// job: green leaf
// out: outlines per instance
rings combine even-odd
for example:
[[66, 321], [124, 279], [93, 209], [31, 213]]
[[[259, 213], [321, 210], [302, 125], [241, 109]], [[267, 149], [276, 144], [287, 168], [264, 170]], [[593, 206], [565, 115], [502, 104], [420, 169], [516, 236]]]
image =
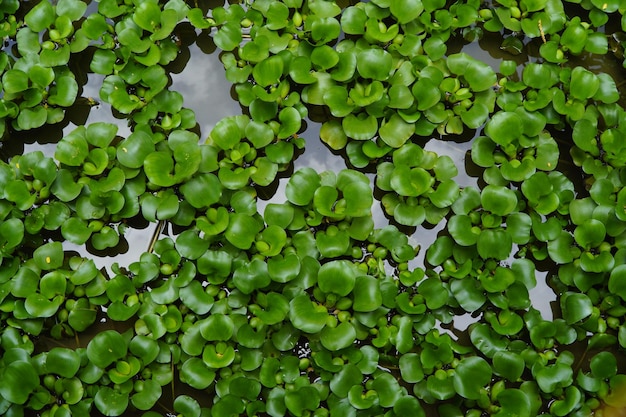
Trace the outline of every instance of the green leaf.
[[591, 315], [593, 310], [593, 305], [588, 295], [570, 292], [567, 292], [561, 296], [560, 304], [563, 314], [563, 318], [566, 320], [567, 324], [573, 324], [585, 319]]
[[108, 248], [112, 248], [118, 245], [119, 241], [119, 234], [112, 228], [108, 226], [104, 226], [100, 231], [93, 234], [91, 238], [92, 244], [96, 250], [104, 250]]
[[208, 318], [203, 320], [200, 331], [204, 339], [208, 341], [228, 341], [233, 335], [235, 326], [233, 321], [228, 315], [220, 314], [211, 314]]
[[363, 9], [353, 6], [348, 6], [343, 12], [341, 18], [341, 23], [342, 29], [346, 34], [355, 35], [360, 35], [364, 34], [365, 30], [365, 24], [367, 20], [367, 15]]
[[391, 373], [384, 372], [376, 376], [372, 384], [372, 388], [378, 393], [380, 406], [385, 407], [393, 407], [404, 393], [398, 382]]
[[272, 281], [267, 268], [267, 264], [263, 261], [255, 259], [245, 267], [239, 268], [234, 272], [233, 281], [237, 288], [245, 294], [248, 294], [258, 288], [262, 288], [268, 285]]
[[393, 16], [397, 19], [400, 24], [405, 24], [417, 18], [421, 13], [424, 9], [424, 7], [421, 0], [407, 0], [399, 2], [395, 1], [390, 2], [390, 11]]
[[611, 271], [608, 282], [608, 288], [611, 293], [619, 296], [622, 300], [626, 300], [626, 265], [618, 265]]
[[174, 410], [182, 415], [186, 417], [200, 417], [201, 413], [201, 408], [198, 402], [193, 398], [188, 395], [178, 395], [174, 401]]
[[152, 379], [137, 382], [136, 392], [130, 398], [132, 405], [139, 410], [149, 410], [154, 406], [161, 397], [163, 391], [160, 384]]
[[56, 13], [53, 8], [51, 3], [47, 2], [40, 2], [27, 13], [24, 17], [24, 21], [29, 28], [34, 32], [39, 32], [50, 27], [55, 20]]
[[481, 202], [484, 209], [500, 216], [504, 216], [512, 212], [517, 207], [517, 197], [514, 191], [506, 187], [494, 185], [487, 185], [483, 190], [481, 194]]
[[488, 384], [491, 380], [492, 373], [491, 366], [483, 359], [477, 356], [463, 358], [454, 370], [453, 383], [456, 392], [465, 398], [470, 399], [478, 399], [484, 386]]
[[73, 75], [64, 75], [57, 78], [55, 82], [55, 87], [50, 89], [50, 94], [48, 98], [48, 104], [61, 106], [64, 107], [69, 107], [74, 103], [78, 93], [78, 85]]
[[369, 312], [374, 311], [380, 307], [381, 307], [383, 299], [382, 294], [378, 280], [371, 276], [367, 275], [357, 276], [353, 293], [354, 300], [352, 308], [356, 311], [361, 312]]
[[48, 372], [53, 373], [65, 378], [72, 378], [78, 371], [80, 367], [81, 361], [80, 355], [76, 351], [65, 348], [60, 348], [56, 347], [49, 350], [46, 356], [46, 368]]
[[500, 260], [508, 259], [512, 249], [512, 240], [510, 235], [506, 231], [499, 229], [488, 229], [482, 231], [477, 241], [477, 247], [479, 255], [484, 259], [493, 258]]
[[262, 227], [255, 218], [242, 214], [234, 213], [230, 216], [230, 220], [227, 228], [225, 232], [225, 236], [229, 242], [239, 249], [247, 250], [251, 247], [256, 235], [261, 229]]
[[71, 133], [63, 138], [57, 145], [54, 156], [60, 163], [70, 166], [80, 166], [88, 155], [89, 151], [88, 144], [84, 135], [84, 128], [75, 130]]
[[371, 49], [367, 49], [360, 51], [357, 55], [357, 69], [360, 75], [364, 78], [382, 81], [388, 79], [392, 68], [392, 56], [386, 50], [373, 48]]
[[538, 90], [552, 87], [558, 80], [557, 73], [552, 65], [545, 63], [542, 64], [538, 63], [530, 63], [525, 65], [522, 74], [522, 79], [525, 85]]
[[324, 327], [320, 333], [320, 341], [325, 348], [331, 351], [336, 351], [352, 345], [356, 339], [356, 330], [352, 324], [345, 322], [340, 324], [336, 327]]
[[276, 282], [285, 283], [290, 281], [296, 278], [300, 271], [301, 266], [300, 263], [300, 258], [296, 255], [291, 253], [284, 256], [278, 255], [268, 259], [268, 272], [271, 279]]
[[40, 382], [39, 377], [34, 367], [29, 361], [23, 360], [16, 360], [6, 365], [2, 370], [0, 374], [0, 394], [5, 400], [15, 404], [25, 404], [31, 393], [39, 386]]
[[356, 272], [353, 266], [349, 261], [343, 260], [334, 260], [323, 264], [318, 273], [318, 283], [319, 287], [323, 292], [330, 293], [334, 293], [340, 296], [345, 296], [349, 294], [355, 286], [356, 280]]
[[49, 242], [37, 248], [33, 253], [33, 257], [38, 268], [45, 270], [52, 270], [60, 268], [64, 260], [64, 254], [63, 247], [61, 242]]
[[608, 379], [616, 375], [618, 370], [617, 367], [617, 360], [613, 353], [606, 351], [598, 353], [591, 358], [590, 365], [591, 372], [593, 376], [602, 379]]
[[356, 385], [360, 385], [363, 377], [362, 373], [356, 365], [352, 364], [345, 364], [339, 372], [334, 375], [329, 385], [332, 392], [340, 398], [345, 398], [348, 394], [351, 388]]
[[202, 360], [196, 357], [191, 357], [184, 362], [181, 368], [181, 379], [193, 388], [198, 389], [206, 389], [215, 380], [216, 372], [208, 367]]
[[202, 355], [202, 359], [207, 366], [211, 368], [224, 368], [230, 365], [235, 360], [235, 352], [234, 347], [223, 342], [218, 342], [216, 345], [212, 344], [207, 344], [204, 348]]
[[424, 378], [424, 373], [420, 359], [419, 354], [415, 353], [407, 353], [400, 356], [399, 362], [399, 366], [402, 377], [403, 380], [409, 383], [416, 383], [420, 381]]
[[287, 391], [285, 395], [285, 404], [288, 410], [296, 416], [300, 417], [304, 415], [305, 410], [313, 411], [319, 408], [320, 400], [320, 394], [318, 390], [309, 385], [304, 386], [292, 391]]
[[587, 30], [585, 28], [581, 23], [580, 17], [576, 16], [568, 22], [567, 26], [561, 37], [560, 42], [563, 47], [571, 52], [571, 53], [576, 55], [581, 53], [586, 43], [588, 36]]
[[385, 143], [393, 148], [400, 148], [415, 132], [414, 124], [405, 122], [396, 112], [380, 127], [379, 133], [380, 137]]
[[320, 139], [330, 147], [331, 149], [336, 150], [342, 149], [346, 146], [347, 142], [347, 136], [340, 122], [336, 120], [331, 120], [323, 123], [320, 129]]
[[257, 84], [263, 87], [267, 87], [271, 85], [278, 84], [283, 74], [284, 66], [283, 60], [280, 56], [274, 55], [265, 59], [254, 66], [252, 74]]
[[47, 119], [47, 111], [43, 106], [39, 105], [31, 109], [29, 108], [22, 109], [19, 114], [17, 120], [18, 127], [22, 130], [27, 130], [39, 128], [45, 124]]
[[516, 381], [521, 377], [525, 367], [524, 361], [521, 355], [514, 352], [504, 351], [497, 351], [493, 357], [493, 364], [494, 372], [512, 382]]
[[293, 107], [284, 107], [280, 112], [278, 117], [281, 123], [279, 131], [277, 135], [278, 139], [285, 139], [290, 137], [296, 134], [300, 130], [301, 126], [301, 116], [299, 111]]
[[157, 151], [149, 154], [145, 158], [143, 163], [145, 172], [149, 181], [158, 186], [165, 187], [170, 187], [176, 183], [176, 179], [174, 173], [174, 161], [171, 154], [165, 151]]
[[150, 135], [143, 131], [134, 131], [125, 139], [121, 141], [117, 147], [117, 160], [123, 165], [129, 168], [139, 168], [143, 165], [145, 160], [148, 155], [155, 151], [155, 147]]
[[593, 219], [586, 219], [585, 221], [578, 225], [574, 231], [574, 238], [577, 244], [584, 248], [588, 249], [597, 247], [604, 241], [606, 234], [606, 227], [601, 221]]
[[523, 129], [523, 120], [517, 113], [511, 112], [499, 111], [490, 118], [485, 127], [485, 132], [493, 141], [502, 146], [506, 146], [519, 138]]
[[87, 355], [90, 361], [100, 368], [106, 368], [111, 364], [119, 359], [123, 358], [127, 353], [127, 344], [122, 335], [113, 330], [104, 330], [96, 335], [88, 344], [86, 349]]
[[570, 95], [575, 98], [583, 100], [593, 97], [600, 87], [600, 79], [592, 72], [582, 67], [578, 66], [572, 70], [570, 82]]
[[532, 410], [533, 406], [529, 397], [532, 394], [527, 394], [523, 389], [508, 388], [498, 393], [496, 398], [501, 407], [501, 411], [495, 415], [500, 417], [504, 417], [512, 414], [516, 414], [520, 417], [530, 417], [534, 415]]
[[486, 297], [482, 288], [475, 281], [463, 279], [452, 280], [450, 285], [450, 289], [456, 300], [463, 309], [469, 312], [473, 312], [479, 309], [486, 302]]
[[204, 174], [195, 177], [183, 184], [180, 188], [180, 190], [187, 201], [195, 208], [201, 209], [202, 208], [209, 207], [218, 202], [222, 195], [222, 188], [221, 184], [216, 176], [212, 174]]
[[96, 393], [94, 397], [94, 404], [99, 411], [106, 416], [118, 416], [124, 413], [128, 406], [129, 398], [128, 394], [123, 392], [117, 391], [107, 386], [102, 386]]
[[306, 206], [312, 201], [315, 193], [321, 182], [319, 174], [311, 168], [306, 167], [297, 171], [292, 175], [287, 184], [285, 193], [289, 202], [299, 206]]
[[358, 140], [368, 140], [373, 138], [378, 130], [378, 122], [375, 116], [369, 115], [365, 112], [360, 113], [355, 115], [351, 114], [347, 116], [342, 120], [341, 124], [346, 135], [351, 138]]
[[294, 327], [304, 332], [313, 334], [321, 331], [325, 327], [329, 314], [324, 306], [313, 303], [305, 293], [297, 296], [290, 301], [289, 318]]
[[133, 19], [136, 24], [143, 29], [151, 32], [155, 31], [157, 27], [161, 22], [161, 10], [159, 6], [155, 3], [149, 2], [143, 2], [138, 5], [135, 10], [133, 14]]
[[28, 69], [28, 75], [32, 82], [36, 84], [41, 87], [46, 87], [51, 84], [55, 77], [54, 70], [50, 68], [39, 65], [34, 65]]
[[59, 0], [56, 6], [56, 12], [58, 16], [66, 16], [72, 21], [77, 21], [82, 17], [85, 12], [87, 8], [87, 4], [82, 1], [78, 0]]
[[447, 60], [447, 66], [453, 74], [464, 76], [469, 85], [472, 90], [477, 92], [486, 90], [492, 87], [497, 81], [497, 76], [491, 67], [487, 64], [476, 59], [465, 53], [457, 53], [449, 56]]

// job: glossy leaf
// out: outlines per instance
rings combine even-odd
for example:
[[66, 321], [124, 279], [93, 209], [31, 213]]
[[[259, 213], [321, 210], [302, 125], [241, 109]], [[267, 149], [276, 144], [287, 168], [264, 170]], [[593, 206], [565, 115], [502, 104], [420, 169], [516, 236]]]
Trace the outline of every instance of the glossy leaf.
[[25, 360], [17, 360], [8, 364], [2, 370], [0, 382], [0, 393], [3, 398], [15, 404], [25, 404], [30, 395], [39, 385], [39, 378], [35, 369], [29, 361]]
[[127, 352], [127, 345], [122, 336], [117, 332], [113, 330], [105, 330], [94, 337], [87, 345], [87, 355], [90, 361], [100, 368], [106, 368], [115, 361], [125, 356]]
[[492, 373], [490, 365], [483, 359], [479, 357], [469, 357], [461, 360], [455, 370], [453, 382], [455, 391], [465, 398], [472, 399], [479, 399], [481, 392], [481, 388], [490, 382]]

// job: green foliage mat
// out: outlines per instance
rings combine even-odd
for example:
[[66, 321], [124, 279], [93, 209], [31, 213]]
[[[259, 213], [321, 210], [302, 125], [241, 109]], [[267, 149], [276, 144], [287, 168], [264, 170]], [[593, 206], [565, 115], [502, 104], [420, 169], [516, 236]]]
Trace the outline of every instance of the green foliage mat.
[[[100, 99], [131, 128], [127, 137], [120, 137], [117, 124], [99, 122], [77, 127], [57, 142], [53, 158], [35, 150], [0, 162], [0, 414], [5, 416], [178, 415], [186, 417], [279, 416], [570, 416], [609, 415], [625, 407], [626, 279], [626, 119], [621, 92], [626, 4], [617, 0], [497, 0], [375, 0], [360, 2], [313, 0], [249, 0], [218, 5], [215, 1], [102, 0], [88, 4], [79, 0], [27, 2], [0, 1], [0, 29], [5, 43], [0, 55], [0, 129], [4, 144], [67, 122], [71, 107], [98, 104], [81, 96], [87, 75], [77, 70], [76, 60], [87, 60], [89, 72], [101, 76]], [[194, 111], [184, 107], [184, 96], [172, 90], [170, 72], [180, 53], [199, 37], [213, 42], [244, 112], [219, 121], [207, 137], [200, 138]], [[98, 269], [95, 262], [72, 251], [78, 246], [99, 253], [118, 247], [128, 226], [135, 220], [176, 231], [171, 238], [158, 235], [131, 264]], [[348, 166], [339, 172], [291, 171], [293, 160], [307, 144], [300, 134], [310, 113], [323, 116], [319, 138], [331, 149], [344, 156]], [[460, 171], [451, 158], [422, 148], [428, 138], [453, 138], [475, 134], [467, 162], [479, 168], [479, 187], [462, 187], [454, 180]], [[508, 57], [496, 69], [464, 52], [450, 52], [449, 45], [493, 39]], [[529, 297], [541, 270], [558, 299], [554, 319], [542, 316]], [[257, 193], [266, 193], [287, 175], [284, 198], [259, 206]], [[442, 232], [418, 259], [420, 229], [437, 226]], [[473, 318], [467, 331], [443, 331], [462, 316]], [[372, 216], [373, 204], [380, 204], [389, 222], [378, 228]], [[617, 62], [615, 74], [605, 73], [593, 62]]]

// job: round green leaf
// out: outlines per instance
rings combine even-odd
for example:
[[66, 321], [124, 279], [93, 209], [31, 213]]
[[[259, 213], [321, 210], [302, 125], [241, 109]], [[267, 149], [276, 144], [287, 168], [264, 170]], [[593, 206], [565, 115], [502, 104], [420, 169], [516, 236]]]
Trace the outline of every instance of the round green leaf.
[[145, 131], [136, 131], [127, 136], [129, 137], [120, 142], [117, 148], [117, 160], [123, 165], [129, 168], [139, 168], [143, 165], [146, 158], [149, 154], [155, 151], [155, 146], [150, 136]]
[[397, 19], [399, 23], [405, 24], [417, 18], [421, 13], [424, 9], [424, 7], [421, 0], [406, 0], [408, 1], [394, 2], [390, 2], [390, 10], [393, 16]]
[[97, 334], [87, 345], [87, 356], [91, 362], [100, 368], [105, 368], [114, 362], [126, 356], [127, 350], [127, 344], [122, 335], [113, 330], [106, 330]]
[[284, 65], [283, 59], [279, 56], [275, 55], [265, 59], [254, 66], [252, 74], [257, 84], [263, 87], [279, 83], [283, 73]]
[[485, 126], [485, 132], [494, 142], [502, 146], [505, 146], [518, 139], [523, 131], [523, 120], [517, 113], [513, 112], [499, 111], [492, 116]]
[[379, 134], [381, 138], [385, 143], [393, 148], [400, 148], [415, 132], [414, 124], [405, 122], [396, 112], [380, 127]]
[[215, 371], [207, 367], [207, 365], [200, 359], [196, 357], [191, 357], [184, 362], [181, 368], [181, 379], [193, 388], [201, 390], [207, 388], [214, 380], [216, 375]]
[[593, 305], [588, 295], [570, 292], [566, 292], [561, 298], [560, 303], [563, 314], [563, 318], [566, 320], [567, 324], [572, 324], [583, 320], [591, 315], [593, 310]]
[[223, 342], [220, 342], [215, 345], [211, 344], [206, 345], [202, 353], [202, 358], [204, 362], [208, 367], [217, 369], [218, 368], [223, 368], [229, 366], [234, 361], [236, 353], [233, 347]]
[[592, 72], [582, 67], [578, 66], [572, 70], [570, 82], [570, 95], [577, 99], [584, 100], [593, 97], [600, 87], [600, 79]]
[[123, 392], [117, 391], [107, 386], [102, 386], [96, 393], [94, 397], [94, 404], [99, 411], [106, 416], [114, 417], [123, 414], [128, 406], [129, 398], [128, 394]]
[[483, 208], [497, 215], [504, 216], [512, 212], [517, 207], [517, 197], [514, 191], [506, 187], [494, 185], [488, 185], [482, 190], [481, 197], [481, 201]]
[[582, 224], [578, 225], [574, 231], [574, 240], [582, 247], [588, 249], [599, 246], [604, 241], [606, 234], [606, 230], [605, 226], [601, 221], [593, 219], [586, 219]]
[[471, 399], [478, 399], [484, 386], [490, 382], [492, 374], [491, 366], [483, 359], [477, 356], [463, 358], [455, 369], [453, 380], [454, 387], [457, 393], [466, 398]]
[[292, 175], [287, 184], [285, 193], [289, 202], [299, 206], [306, 206], [312, 201], [315, 193], [321, 182], [319, 174], [311, 168], [306, 167], [297, 171]]
[[0, 374], [0, 393], [5, 400], [15, 404], [25, 404], [30, 395], [40, 384], [39, 377], [35, 369], [31, 363], [25, 360], [18, 360], [8, 364], [2, 370]]
[[320, 334], [320, 341], [325, 348], [331, 351], [336, 351], [347, 347], [353, 344], [356, 339], [356, 330], [352, 324], [345, 322], [340, 324], [336, 327], [324, 327]]
[[327, 310], [324, 306], [313, 303], [307, 295], [303, 294], [297, 296], [290, 301], [289, 318], [294, 327], [307, 333], [317, 333], [323, 329], [329, 316]]
[[321, 266], [318, 275], [318, 283], [319, 287], [323, 292], [330, 293], [334, 293], [340, 296], [345, 296], [352, 292], [356, 282], [356, 272], [351, 262], [344, 260], [333, 260]]
[[234, 322], [228, 315], [220, 314], [212, 314], [202, 322], [201, 333], [205, 340], [210, 341], [224, 341], [228, 340], [233, 336], [234, 330]]
[[385, 80], [389, 77], [392, 68], [393, 60], [391, 54], [382, 49], [371, 48], [360, 51], [357, 55], [357, 70], [362, 77], [380, 81]]
[[33, 253], [33, 257], [38, 268], [45, 270], [51, 270], [60, 268], [63, 263], [64, 255], [63, 247], [61, 242], [49, 242], [37, 248]]
[[477, 242], [478, 253], [483, 259], [494, 258], [498, 260], [504, 260], [508, 258], [512, 249], [512, 238], [507, 232], [501, 229], [490, 229], [486, 230], [483, 230], [479, 236]]
[[140, 387], [141, 391], [134, 393], [130, 398], [132, 405], [139, 410], [149, 410], [154, 406], [161, 397], [162, 391], [161, 385], [154, 380], [149, 379], [144, 381], [139, 381], [138, 386]]
[[363, 312], [367, 312], [374, 311], [382, 305], [382, 294], [378, 280], [371, 276], [367, 275], [363, 275], [356, 278], [355, 286], [353, 290], [353, 295], [354, 299], [353, 306], [354, 311]]

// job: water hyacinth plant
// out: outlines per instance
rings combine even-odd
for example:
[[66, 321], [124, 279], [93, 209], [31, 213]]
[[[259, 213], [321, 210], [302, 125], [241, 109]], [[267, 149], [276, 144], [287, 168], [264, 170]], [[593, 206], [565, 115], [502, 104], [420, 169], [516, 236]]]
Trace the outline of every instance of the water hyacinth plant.
[[[224, 2], [173, 0], [0, 1], [0, 30], [5, 44], [0, 53], [0, 328], [0, 414], [8, 416], [296, 416], [616, 416], [624, 410], [626, 327], [626, 115], [623, 96], [626, 7], [621, 1], [573, 0], [458, 0], [245, 0]], [[216, 51], [242, 113], [224, 118], [205, 132], [172, 81], [191, 54]], [[337, 157], [337, 170], [294, 169], [294, 162], [311, 147], [310, 126], [319, 125], [319, 141]], [[127, 264], [115, 258], [101, 268], [93, 257], [120, 255], [133, 228], [155, 230]], [[11, 153], [25, 133], [55, 148]], [[463, 159], [453, 157], [429, 145], [469, 142]], [[489, 42], [496, 45], [488, 62], [473, 52]], [[87, 122], [87, 113], [110, 111], [111, 119]], [[99, 100], [83, 96], [95, 79]], [[541, 306], [552, 295], [551, 311]]]

